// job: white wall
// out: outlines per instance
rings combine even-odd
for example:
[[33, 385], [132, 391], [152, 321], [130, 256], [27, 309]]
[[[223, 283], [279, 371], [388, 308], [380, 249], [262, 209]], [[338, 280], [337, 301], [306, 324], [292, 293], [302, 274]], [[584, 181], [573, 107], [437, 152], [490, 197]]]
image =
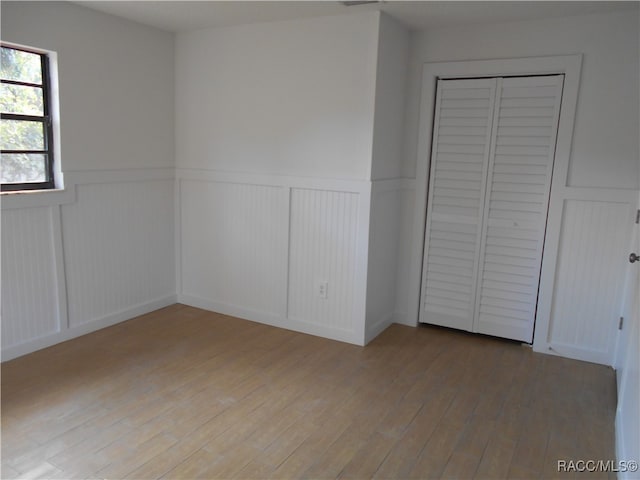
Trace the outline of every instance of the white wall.
[[2, 360], [8, 359], [175, 302], [174, 244], [173, 41], [172, 35], [72, 4], [53, 2], [2, 2], [2, 40], [57, 52], [61, 125], [60, 163], [64, 173], [65, 191], [2, 196]]
[[378, 13], [361, 14], [239, 26], [204, 30], [178, 34], [176, 40], [176, 160], [178, 168], [201, 168], [225, 171], [333, 178], [368, 179], [370, 174], [378, 23]]
[[403, 146], [404, 124], [404, 113], [409, 45], [409, 32], [404, 26], [385, 14], [381, 14], [379, 27], [372, 165], [372, 184], [370, 214], [369, 253], [367, 280], [366, 336], [368, 342], [394, 321], [396, 301], [396, 274], [401, 210], [400, 201], [402, 194], [403, 182], [397, 179], [401, 176]]
[[415, 176], [422, 63], [426, 62], [508, 58], [583, 53], [583, 65], [568, 181], [568, 187], [638, 188], [638, 145], [634, 128], [638, 123], [638, 101], [639, 95], [637, 30], [639, 21], [635, 12], [616, 13], [477, 26], [471, 26], [419, 32], [413, 35], [407, 103], [405, 175], [409, 177]]
[[[416, 32], [412, 35], [406, 115], [404, 176], [414, 177], [416, 170], [422, 65], [427, 62], [511, 58], [575, 54], [584, 55], [567, 183], [566, 187], [575, 189], [572, 193], [574, 200], [582, 200], [580, 192], [598, 196], [597, 189], [602, 192], [638, 188], [638, 145], [637, 141], [639, 88], [638, 77], [637, 13], [616, 13], [454, 28]], [[398, 311], [411, 310], [416, 307], [409, 304], [409, 292], [400, 280], [398, 294]], [[411, 262], [410, 249], [404, 249], [398, 265], [400, 276], [409, 276]], [[424, 233], [413, 231], [413, 225], [402, 224], [403, 231], [410, 232], [411, 240], [404, 238], [400, 241], [407, 246]], [[415, 216], [413, 211], [415, 199], [407, 199], [406, 204], [411, 213], [405, 212], [403, 218], [413, 223]], [[611, 318], [617, 306], [610, 304], [608, 313]], [[406, 322], [413, 325], [416, 319], [407, 318]], [[410, 280], [405, 286], [415, 289]]]
[[410, 35], [407, 28], [391, 17], [381, 13], [378, 38], [378, 49], [375, 90], [375, 111], [371, 173], [371, 180], [393, 179], [401, 177], [403, 160], [405, 104], [409, 55], [409, 45]]
[[127, 168], [170, 167], [174, 164], [173, 119], [173, 38], [171, 34], [65, 2], [1, 2], [2, 21], [2, 40], [58, 52], [59, 93], [62, 124], [61, 133], [62, 167], [64, 171]]
[[[356, 343], [364, 343], [371, 162], [373, 143], [379, 16], [378, 12], [203, 30], [176, 35], [176, 159], [178, 182], [178, 299], [182, 302], [261, 322]], [[318, 284], [328, 282], [328, 298], [318, 296]]]

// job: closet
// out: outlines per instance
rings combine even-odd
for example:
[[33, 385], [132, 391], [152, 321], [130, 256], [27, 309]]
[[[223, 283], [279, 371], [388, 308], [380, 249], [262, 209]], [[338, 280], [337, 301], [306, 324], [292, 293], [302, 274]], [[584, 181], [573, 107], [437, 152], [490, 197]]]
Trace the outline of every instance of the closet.
[[564, 75], [545, 76], [439, 80], [437, 87], [429, 181], [420, 313], [421, 322], [528, 342], [532, 342], [551, 182]]

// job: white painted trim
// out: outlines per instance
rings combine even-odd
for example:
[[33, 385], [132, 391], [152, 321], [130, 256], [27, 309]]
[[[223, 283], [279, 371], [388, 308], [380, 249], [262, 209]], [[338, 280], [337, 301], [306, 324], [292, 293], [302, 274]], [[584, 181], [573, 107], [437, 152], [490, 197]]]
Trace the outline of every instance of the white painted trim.
[[373, 325], [368, 328], [365, 335], [365, 345], [369, 343], [385, 330], [392, 324], [394, 323], [395, 315], [394, 313], [390, 313], [385, 315]]
[[[621, 415], [620, 416], [616, 410], [615, 425], [615, 455], [617, 460], [635, 460], [627, 454], [624, 439], [624, 433], [627, 426], [622, 420]], [[618, 472], [617, 478], [620, 480], [631, 480], [635, 477], [632, 477], [633, 473], [626, 471], [628, 472]], [[621, 397], [618, 394], [618, 399]]]
[[176, 290], [176, 294], [179, 295], [183, 292], [183, 272], [182, 268], [183, 264], [182, 245], [182, 179], [176, 177], [174, 183], [174, 232], [175, 264]]
[[194, 181], [202, 181], [269, 186], [274, 186], [344, 192], [363, 193], [369, 190], [371, 184], [370, 180], [324, 178], [318, 177], [303, 177], [255, 173], [233, 172], [205, 169], [194, 169], [176, 168], [176, 178]]
[[[582, 58], [581, 54], [568, 55], [497, 59], [445, 62], [433, 62], [425, 63], [423, 71], [433, 75], [432, 80], [436, 78], [449, 79], [483, 77], [508, 76], [544, 75], [551, 74], [564, 74], [568, 72], [572, 75], [579, 74]], [[423, 75], [423, 83], [425, 78]]]
[[63, 331], [69, 329], [68, 303], [66, 273], [64, 258], [64, 242], [62, 228], [62, 214], [60, 205], [55, 205], [50, 207], [51, 228], [51, 234], [53, 251], [54, 267], [56, 275], [55, 284], [57, 309], [58, 331]]
[[45, 190], [10, 192], [3, 192], [0, 196], [0, 204], [2, 210], [10, 209], [23, 208], [41, 207], [61, 205], [73, 203], [76, 201], [76, 191], [75, 186], [69, 186], [63, 189]]
[[41, 349], [102, 329], [133, 318], [159, 309], [176, 303], [176, 295], [171, 294], [152, 301], [137, 305], [105, 316], [59, 332], [54, 334], [43, 337], [20, 344], [2, 349], [1, 360], [4, 362]]
[[280, 315], [272, 313], [268, 313], [242, 307], [209, 300], [190, 295], [180, 294], [176, 297], [179, 303], [259, 323], [303, 333], [324, 337], [330, 339], [358, 345], [363, 345], [360, 335], [356, 332], [327, 327], [301, 321], [296, 319], [286, 318]]
[[371, 183], [369, 183], [363, 191], [358, 195], [358, 223], [356, 231], [356, 241], [355, 250], [356, 254], [355, 263], [352, 315], [357, 334], [357, 339], [354, 343], [361, 345], [366, 345], [366, 310], [367, 304], [368, 282], [369, 240], [371, 215], [372, 191]]
[[79, 184], [114, 183], [147, 181], [156, 180], [172, 180], [175, 176], [175, 172], [174, 168], [136, 168], [134, 169], [89, 170], [69, 170], [65, 171], [65, 178], [67, 185], [72, 186]]
[[545, 353], [562, 357], [585, 361], [605, 365], [609, 365], [611, 364], [609, 352], [597, 351], [590, 349], [577, 347], [573, 345], [567, 345], [556, 342], [545, 342], [546, 349], [543, 351], [539, 349], [539, 346], [534, 346], [534, 351]]
[[582, 60], [582, 55], [575, 55], [452, 62], [425, 63], [423, 69], [417, 162], [416, 167], [416, 189], [408, 299], [406, 324], [417, 326], [420, 299], [422, 264], [426, 211], [428, 176], [430, 163], [436, 83], [438, 78], [463, 78], [520, 75], [564, 74], [565, 78], [553, 176], [549, 218], [545, 240], [545, 250], [540, 288], [541, 293], [536, 324], [536, 331], [534, 335], [534, 346], [541, 348], [536, 351], [547, 351], [547, 346], [541, 347], [540, 338], [546, 338], [553, 286], [553, 275], [556, 258], [560, 232], [560, 217], [563, 202], [560, 194], [566, 184]]
[[65, 188], [61, 189], [15, 192], [3, 192], [0, 196], [1, 210], [8, 209], [38, 207], [61, 205], [75, 203], [77, 196], [77, 185], [88, 184], [133, 182], [167, 180], [172, 180], [175, 176], [175, 170], [171, 168], [141, 168], [139, 169], [95, 170], [82, 171], [72, 170], [64, 172], [65, 178]]
[[435, 66], [430, 68], [428, 62], [423, 68], [421, 103], [419, 115], [419, 123], [418, 148], [417, 152], [413, 231], [412, 232], [412, 248], [409, 272], [407, 316], [405, 320], [407, 325], [417, 326], [419, 321], [419, 308], [421, 292], [421, 283], [426, 222], [427, 194], [429, 178], [433, 125], [433, 114], [435, 107], [437, 80], [439, 73], [438, 64], [431, 64]]
[[620, 203], [628, 203], [633, 204], [639, 190], [631, 189], [592, 188], [580, 187], [566, 187], [561, 190], [562, 194], [563, 200], [575, 200], [594, 201]]
[[284, 241], [285, 263], [282, 274], [282, 282], [281, 284], [284, 291], [281, 294], [281, 315], [285, 318], [289, 318], [289, 284], [291, 260], [290, 242], [291, 236], [291, 208], [292, 188], [285, 188], [285, 220], [284, 233], [283, 237]]
[[393, 323], [408, 326], [415, 327], [415, 325], [407, 320], [407, 313], [405, 312], [397, 312], [397, 311], [393, 313]]

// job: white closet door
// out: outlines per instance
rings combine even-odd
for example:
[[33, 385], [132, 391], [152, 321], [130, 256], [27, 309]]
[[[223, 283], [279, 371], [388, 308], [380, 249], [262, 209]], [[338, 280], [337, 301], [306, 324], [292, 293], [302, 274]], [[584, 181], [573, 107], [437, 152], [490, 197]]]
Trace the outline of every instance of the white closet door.
[[478, 275], [478, 261], [481, 245], [482, 222], [496, 89], [497, 79], [471, 79], [467, 80], [442, 80], [438, 82], [435, 113], [429, 187], [420, 315], [420, 322], [433, 324], [471, 331], [473, 327], [475, 299]]
[[475, 312], [474, 331], [528, 342], [532, 341], [549, 198], [563, 81], [563, 75], [536, 77], [521, 77], [498, 79], [497, 96], [488, 173], [488, 185], [484, 206], [484, 213]]

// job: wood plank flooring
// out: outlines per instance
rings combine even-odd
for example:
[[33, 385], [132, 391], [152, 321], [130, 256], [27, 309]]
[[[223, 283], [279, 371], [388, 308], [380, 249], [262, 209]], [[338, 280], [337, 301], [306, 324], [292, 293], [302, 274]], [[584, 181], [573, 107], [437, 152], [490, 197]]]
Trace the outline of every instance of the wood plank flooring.
[[[518, 344], [431, 327], [412, 328], [394, 325], [364, 348], [257, 324], [181, 305], [175, 305], [2, 364], [2, 478], [470, 478], [557, 478], [557, 460], [614, 459], [615, 374], [607, 367], [538, 354]], [[614, 474], [600, 473], [595, 478], [614, 478]]]

